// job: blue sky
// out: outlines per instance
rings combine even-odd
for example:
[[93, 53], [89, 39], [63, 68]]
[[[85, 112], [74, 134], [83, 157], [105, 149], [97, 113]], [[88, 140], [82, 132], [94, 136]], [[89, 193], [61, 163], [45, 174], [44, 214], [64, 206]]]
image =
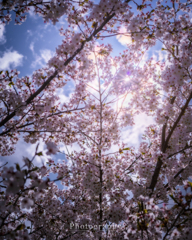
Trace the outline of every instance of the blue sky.
[[[56, 48], [62, 41], [62, 36], [59, 35], [59, 30], [62, 26], [67, 29], [67, 24], [63, 16], [60, 20], [55, 26], [50, 23], [45, 24], [42, 18], [37, 15], [30, 13], [32, 14], [27, 14], [27, 20], [20, 25], [14, 25], [14, 19], [7, 25], [4, 27], [1, 26], [4, 30], [1, 29], [0, 34], [0, 52], [0, 59], [2, 59], [3, 55], [7, 53], [14, 53], [12, 59], [6, 59], [6, 64], [0, 65], [0, 69], [11, 68], [16, 67], [20, 72], [20, 77], [27, 75], [31, 75], [33, 71], [38, 69], [42, 67], [46, 62], [50, 56], [50, 54], [54, 54]], [[104, 42], [109, 42], [117, 47], [114, 48], [114, 54], [116, 55], [125, 48], [117, 41], [116, 37], [111, 38], [106, 38]], [[16, 55], [19, 54], [20, 56]], [[15, 59], [15, 61], [12, 60]]]
[[[16, 51], [18, 54], [22, 55], [21, 61], [15, 64], [20, 73], [20, 76], [30, 75], [35, 70], [42, 67], [46, 60], [45, 55], [46, 57], [46, 50], [49, 50], [50, 52], [54, 52], [57, 45], [61, 43], [62, 38], [59, 34], [58, 30], [62, 23], [58, 24], [55, 27], [51, 24], [45, 24], [41, 18], [36, 15], [31, 14], [23, 24], [19, 25], [14, 25], [14, 21], [12, 21], [7, 25], [5, 27], [4, 40], [5, 38], [4, 44], [0, 44], [0, 52], [1, 58], [4, 53], [8, 52], [12, 52]], [[8, 66], [12, 68], [13, 64]]]

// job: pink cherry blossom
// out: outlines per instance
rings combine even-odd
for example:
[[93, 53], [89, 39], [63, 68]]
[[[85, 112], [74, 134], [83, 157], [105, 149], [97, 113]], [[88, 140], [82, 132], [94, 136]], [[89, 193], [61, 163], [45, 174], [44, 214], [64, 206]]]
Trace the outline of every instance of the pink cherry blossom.
[[47, 155], [56, 154], [58, 150], [56, 144], [52, 142], [48, 142], [46, 143], [47, 151], [46, 153]]
[[[35, 143], [42, 139], [46, 145], [46, 155], [52, 155], [64, 151], [63, 158], [45, 161], [41, 166], [35, 166], [34, 159], [43, 155], [37, 148], [32, 159], [24, 158], [24, 167], [16, 163], [15, 167], [0, 165], [0, 238], [5, 239], [107, 239], [111, 240], [120, 239], [190, 239], [192, 229], [191, 224], [192, 183], [190, 178], [192, 167], [191, 153], [192, 147], [192, 109], [191, 105], [192, 95], [192, 41], [191, 6], [189, 1], [157, 1], [152, 4], [148, 1], [134, 1], [112, 0], [90, 1], [85, 0], [75, 1], [15, 1], [0, 2], [0, 24], [9, 23], [12, 10], [16, 12], [15, 19], [16, 24], [20, 24], [24, 21], [29, 10], [41, 16], [45, 22], [57, 23], [62, 16], [69, 25], [59, 31], [63, 38], [54, 55], [45, 67], [36, 71], [29, 77], [18, 77], [18, 70], [0, 71], [0, 147], [1, 155], [11, 155], [21, 135], [27, 143]], [[123, 52], [114, 56], [113, 47], [110, 43], [104, 44], [100, 40], [125, 33], [129, 39]], [[58, 96], [58, 90], [63, 90], [69, 81], [74, 87], [64, 104]], [[151, 49], [158, 44], [162, 44], [159, 54], [149, 57]], [[145, 127], [143, 115], [150, 117], [152, 123]], [[132, 146], [138, 137], [138, 147]], [[141, 125], [137, 125], [136, 118], [140, 118]], [[114, 231], [112, 224], [119, 225]], [[88, 231], [78, 231], [87, 227]], [[122, 27], [128, 31], [122, 33]], [[105, 231], [98, 231], [106, 226]]]

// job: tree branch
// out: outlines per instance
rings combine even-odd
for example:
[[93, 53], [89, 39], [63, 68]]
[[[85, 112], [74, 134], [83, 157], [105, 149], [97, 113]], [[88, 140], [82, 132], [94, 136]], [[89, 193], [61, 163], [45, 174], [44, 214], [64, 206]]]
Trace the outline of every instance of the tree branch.
[[[184, 106], [183, 106], [181, 111], [173, 126], [170, 131], [164, 143], [162, 148], [162, 152], [165, 153], [166, 150], [170, 139], [181, 118], [184, 114], [187, 107], [192, 97], [192, 92], [191, 92]], [[155, 170], [153, 174], [150, 186], [148, 188], [152, 190], [152, 193], [150, 193], [150, 196], [153, 192], [155, 187], [157, 183], [158, 178], [160, 173], [161, 167], [163, 163], [161, 159], [161, 157], [159, 157], [156, 165]], [[172, 105], [175, 99], [173, 98], [171, 102]]]
[[[101, 31], [104, 26], [115, 16], [115, 13], [114, 13], [110, 15], [109, 15], [100, 26], [96, 29], [94, 31], [90, 36], [90, 37], [83, 41], [81, 45], [74, 53], [74, 54], [65, 61], [64, 66], [67, 66], [74, 58], [77, 54], [81, 52], [81, 51], [84, 47], [85, 43], [91, 41], [96, 34]], [[30, 104], [36, 96], [40, 94], [49, 84], [58, 74], [58, 73], [57, 69], [44, 83], [39, 89], [26, 100], [26, 105]], [[7, 122], [15, 116], [16, 112], [17, 111], [14, 111], [10, 114], [0, 122], [0, 127], [1, 127]]]

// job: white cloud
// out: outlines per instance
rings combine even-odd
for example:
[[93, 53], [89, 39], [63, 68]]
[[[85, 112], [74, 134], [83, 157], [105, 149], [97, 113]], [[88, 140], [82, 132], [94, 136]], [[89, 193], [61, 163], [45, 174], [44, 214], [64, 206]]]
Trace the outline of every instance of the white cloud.
[[31, 30], [27, 30], [28, 37], [29, 36], [33, 36], [33, 34]]
[[31, 42], [30, 46], [29, 47], [33, 54], [35, 58], [35, 60], [31, 63], [31, 67], [34, 68], [40, 67], [38, 68], [45, 66], [45, 65], [49, 60], [49, 59], [53, 57], [54, 53], [50, 50], [48, 49], [44, 49], [40, 50], [40, 55], [36, 54], [34, 48], [34, 42]]
[[49, 60], [49, 59], [53, 57], [53, 52], [51, 50], [45, 49], [40, 51], [41, 57], [44, 61], [46, 64]]
[[134, 147], [138, 148], [141, 141], [141, 137], [144, 132], [149, 125], [154, 124], [154, 120], [153, 117], [147, 115], [143, 113], [138, 115], [134, 118], [135, 123], [136, 124], [131, 127], [127, 127], [127, 128], [122, 130], [122, 141], [130, 146], [134, 146]]
[[72, 86], [70, 89], [69, 87], [67, 88], [66, 86], [64, 87], [68, 89], [67, 93], [69, 93], [68, 96], [64, 93], [64, 89], [63, 88], [59, 88], [57, 91], [57, 95], [59, 98], [59, 102], [61, 103], [65, 103], [69, 102], [71, 93], [72, 93]]
[[16, 68], [18, 66], [22, 65], [23, 55], [18, 53], [18, 52], [14, 50], [15, 51], [9, 51], [11, 50], [4, 52], [3, 56], [0, 59], [0, 70], [10, 70], [12, 68]]
[[79, 147], [78, 143], [74, 143], [71, 145], [66, 145], [61, 143], [59, 147], [60, 151], [65, 153], [66, 154], [70, 154], [74, 151], [79, 152], [82, 150], [80, 146]]
[[34, 42], [31, 42], [30, 47], [29, 45], [29, 49], [33, 52], [31, 53], [35, 54], [34, 49]]
[[[12, 166], [16, 163], [19, 163], [22, 168], [23, 164], [24, 166], [23, 157], [26, 157], [30, 159], [31, 160], [35, 154], [37, 143], [33, 144], [27, 143], [22, 139], [24, 138], [20, 138], [16, 145], [16, 149], [14, 154], [9, 156], [3, 156], [5, 157], [0, 156], [0, 166], [7, 162], [8, 162], [8, 166]], [[45, 151], [44, 142], [40, 139], [39, 143], [38, 152], [43, 152], [43, 156], [39, 157], [40, 156], [36, 156], [33, 163], [34, 163], [35, 166], [40, 166], [47, 161], [47, 156], [46, 158]]]
[[120, 32], [123, 34], [127, 34], [125, 35], [119, 35], [115, 38], [124, 46], [128, 46], [126, 45], [132, 43], [131, 35], [130, 37], [129, 35], [128, 37], [127, 32], [125, 27], [121, 27], [120, 30]]
[[32, 6], [31, 5], [29, 12], [28, 10], [29, 16], [33, 19], [38, 19], [39, 17], [39, 15], [35, 13], [35, 8]]
[[1, 24], [0, 25], [0, 44], [4, 44], [6, 41], [5, 34], [4, 36], [5, 32], [5, 26]]
[[[164, 62], [165, 62], [165, 63], [167, 66], [171, 64], [171, 63], [168, 59], [168, 52], [166, 51], [162, 51], [161, 49], [159, 50], [154, 50], [153, 53], [152, 57], [153, 59], [152, 63], [156, 63], [157, 61]], [[157, 66], [159, 71], [162, 69], [160, 67], [156, 65]]]

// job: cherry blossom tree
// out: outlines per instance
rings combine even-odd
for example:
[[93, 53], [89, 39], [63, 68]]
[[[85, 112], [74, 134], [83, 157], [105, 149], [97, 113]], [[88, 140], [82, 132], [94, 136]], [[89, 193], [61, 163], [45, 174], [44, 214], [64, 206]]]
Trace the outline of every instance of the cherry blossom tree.
[[[34, 157], [30, 160], [24, 157], [24, 167], [16, 163], [16, 168], [1, 166], [0, 239], [165, 239], [191, 239], [191, 218], [192, 186], [191, 178], [192, 118], [191, 100], [192, 96], [192, 58], [192, 42], [191, 2], [174, 1], [170, 2], [156, 1], [155, 5], [145, 1], [141, 3], [129, 1], [98, 1], [100, 2], [85, 1], [2, 1], [1, 13], [0, 17], [3, 25], [11, 20], [10, 11], [16, 11], [16, 23], [21, 23], [30, 9], [41, 15], [46, 22], [50, 20], [55, 24], [65, 13], [70, 28], [59, 30], [63, 37], [63, 42], [56, 50], [55, 56], [49, 61], [48, 66], [35, 72], [31, 78], [27, 77], [19, 78], [16, 70], [1, 72], [0, 82], [1, 88], [1, 155], [8, 155], [14, 153], [14, 146], [22, 134], [26, 142], [35, 143], [43, 138], [47, 147], [47, 155], [57, 154], [60, 141], [66, 146], [65, 160], [59, 163], [48, 158], [46, 163], [41, 167], [35, 167], [33, 163], [35, 157], [41, 157], [43, 153], [38, 151], [38, 144]], [[126, 127], [134, 126], [135, 117], [142, 113], [152, 117], [154, 123], [146, 128], [138, 150], [121, 139]], [[112, 45], [98, 44], [97, 40], [121, 34], [122, 25], [127, 30], [126, 34], [131, 39], [125, 51], [116, 57], [112, 57]], [[59, 102], [56, 89], [63, 88], [68, 81], [75, 82], [75, 89], [68, 102], [64, 104]], [[158, 41], [162, 44], [162, 57], [153, 57], [143, 61], [146, 54]], [[69, 150], [67, 146], [78, 146], [78, 150]], [[134, 4], [137, 8], [137, 14], [130, 9]], [[53, 181], [49, 176], [53, 173], [58, 176]], [[76, 25], [80, 31], [73, 31]], [[58, 180], [63, 187], [58, 188]]]

